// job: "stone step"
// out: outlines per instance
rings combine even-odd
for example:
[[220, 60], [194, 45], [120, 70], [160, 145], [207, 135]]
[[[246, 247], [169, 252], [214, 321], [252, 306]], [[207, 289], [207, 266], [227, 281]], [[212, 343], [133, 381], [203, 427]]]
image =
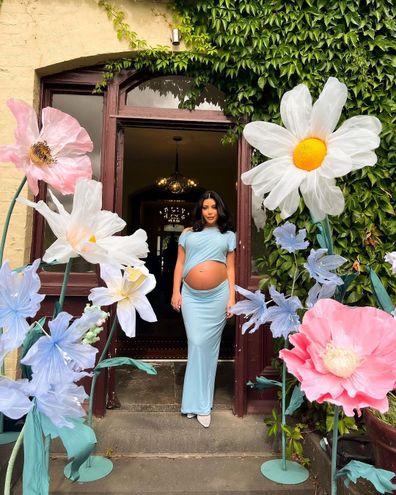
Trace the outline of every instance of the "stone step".
[[[215, 411], [212, 415], [212, 422], [209, 428], [202, 427], [195, 418], [189, 419], [179, 413], [171, 412], [153, 412], [147, 413], [116, 410], [110, 410], [103, 419], [95, 419], [94, 428], [98, 440], [97, 451], [104, 453], [109, 449], [116, 454], [124, 455], [143, 454], [157, 454], [166, 453], [170, 454], [217, 453], [221, 454], [232, 453], [253, 453], [262, 454], [273, 453], [266, 437], [266, 428], [261, 415], [248, 415], [242, 418], [237, 417], [230, 411]], [[54, 442], [52, 451], [56, 453], [64, 452], [63, 446], [58, 442]]]
[[[50, 494], [55, 495], [71, 494], [76, 495], [90, 494], [101, 495], [119, 495], [123, 494], [136, 495], [243, 495], [315, 495], [315, 486], [312, 480], [296, 485], [277, 484], [263, 477], [260, 471], [260, 466], [267, 457], [247, 455], [243, 456], [201, 455], [179, 456], [167, 457], [153, 456], [121, 457], [113, 459], [114, 468], [111, 474], [100, 480], [88, 483], [73, 483], [63, 477], [64, 460], [59, 458], [51, 460], [50, 475], [51, 473]], [[22, 493], [20, 485], [13, 494], [19, 495]]]

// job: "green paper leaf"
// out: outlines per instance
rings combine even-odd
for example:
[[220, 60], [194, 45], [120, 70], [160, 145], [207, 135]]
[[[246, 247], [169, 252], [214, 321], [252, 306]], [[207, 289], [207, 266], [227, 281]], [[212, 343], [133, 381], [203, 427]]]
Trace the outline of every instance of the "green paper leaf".
[[340, 277], [343, 279], [344, 283], [343, 285], [337, 287], [335, 294], [335, 299], [339, 302], [343, 302], [346, 292], [351, 283], [359, 276], [359, 272], [354, 272]]
[[256, 376], [256, 383], [249, 381], [245, 384], [251, 388], [257, 389], [262, 390], [260, 389], [272, 388], [276, 386], [281, 387], [283, 387], [282, 386], [281, 382], [274, 380], [272, 380], [262, 376], [258, 376], [257, 378]]
[[[44, 335], [42, 328], [44, 325], [47, 317], [43, 317], [37, 322], [35, 322], [34, 326], [29, 330], [22, 344], [21, 359], [26, 355], [29, 350], [35, 343], [38, 339]], [[31, 366], [27, 365], [20, 364], [22, 376], [22, 378], [28, 378], [30, 381], [32, 377]]]
[[356, 483], [358, 478], [363, 478], [372, 483], [377, 491], [382, 494], [389, 493], [393, 493], [393, 490], [396, 489], [396, 485], [391, 482], [395, 475], [392, 471], [388, 471], [383, 469], [379, 469], [369, 464], [354, 460], [353, 460], [341, 469], [340, 469], [336, 475], [338, 477], [345, 476], [344, 482], [345, 486], [349, 486], [350, 482]]
[[104, 368], [119, 366], [124, 365], [130, 365], [135, 367], [151, 375], [156, 375], [157, 373], [156, 369], [150, 364], [146, 363], [142, 361], [126, 357], [117, 357], [113, 358], [106, 359], [100, 362], [95, 368], [95, 372]]
[[300, 385], [299, 384], [294, 387], [290, 401], [290, 402], [285, 412], [286, 415], [292, 415], [294, 411], [296, 411], [301, 405], [303, 403], [305, 394], [301, 391]]
[[77, 481], [79, 478], [79, 468], [88, 458], [92, 452], [97, 442], [95, 434], [92, 428], [85, 424], [83, 419], [76, 419], [68, 418], [75, 426], [71, 428], [67, 427], [58, 427], [52, 423], [48, 417], [42, 414], [41, 415], [41, 420], [43, 431], [45, 435], [50, 435], [52, 439], [60, 437], [68, 455], [68, 460], [72, 459], [70, 476], [73, 481]]
[[333, 254], [333, 246], [331, 230], [329, 220], [327, 216], [321, 221], [316, 220], [312, 217], [313, 222], [316, 226], [319, 231], [316, 235], [319, 244], [321, 248], [325, 248], [328, 250], [327, 254], [329, 255]]
[[368, 272], [373, 290], [380, 307], [386, 312], [391, 313], [395, 308], [395, 307], [390, 297], [377, 274], [370, 267], [366, 267]]
[[40, 414], [35, 405], [28, 414], [26, 418], [24, 429], [24, 440], [23, 438], [24, 450], [23, 479], [23, 495], [47, 495], [49, 491], [49, 482], [48, 469], [46, 457], [43, 433]]

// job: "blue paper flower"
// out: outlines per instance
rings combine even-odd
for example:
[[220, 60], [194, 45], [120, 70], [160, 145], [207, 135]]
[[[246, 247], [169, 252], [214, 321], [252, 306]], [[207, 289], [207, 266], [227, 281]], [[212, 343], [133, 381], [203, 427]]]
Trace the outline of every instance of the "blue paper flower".
[[272, 285], [269, 290], [271, 297], [275, 304], [275, 306], [268, 307], [267, 319], [272, 322], [270, 328], [274, 338], [283, 336], [285, 339], [292, 332], [296, 331], [300, 323], [300, 319], [296, 312], [297, 310], [303, 307], [298, 297], [294, 296], [287, 298], [281, 293], [277, 292], [275, 288]]
[[49, 384], [56, 384], [66, 382], [75, 381], [80, 377], [74, 373], [82, 370], [93, 368], [95, 363], [95, 356], [98, 350], [90, 345], [81, 343], [82, 338], [92, 325], [102, 318], [102, 312], [99, 307], [83, 314], [80, 318], [76, 320], [69, 326], [72, 316], [65, 312], [61, 312], [53, 321], [49, 322], [50, 335], [46, 335], [42, 337], [31, 347], [26, 355], [21, 361], [22, 364], [31, 365], [34, 376], [38, 379], [45, 381]]
[[88, 397], [83, 386], [77, 386], [73, 381], [44, 388], [43, 383], [33, 376], [33, 380], [29, 384], [28, 390], [31, 395], [34, 396], [37, 409], [48, 417], [53, 424], [59, 427], [65, 426], [72, 428], [75, 424], [69, 419], [84, 417], [86, 413], [82, 406], [83, 401]]
[[3, 333], [0, 339], [0, 365], [6, 354], [21, 345], [29, 329], [26, 318], [35, 316], [40, 307], [41, 302], [45, 296], [38, 293], [41, 285], [40, 279], [36, 273], [40, 263], [40, 259], [36, 259], [33, 264], [27, 267], [19, 273], [11, 270], [8, 262], [4, 262], [0, 270], [0, 325], [3, 329]]
[[231, 307], [230, 312], [237, 315], [244, 314], [248, 321], [242, 325], [242, 331], [243, 335], [250, 327], [249, 333], [253, 333], [263, 324], [268, 320], [267, 315], [267, 308], [264, 295], [258, 290], [254, 293], [236, 285], [235, 290], [247, 299], [237, 302], [234, 306]]
[[309, 290], [307, 299], [306, 304], [309, 309], [313, 307], [318, 301], [318, 300], [326, 298], [331, 298], [334, 294], [337, 287], [336, 283], [328, 283], [322, 285], [317, 282], [313, 287]]
[[37, 409], [48, 417], [53, 424], [59, 427], [73, 427], [73, 423], [69, 419], [82, 417], [87, 414], [82, 407], [82, 403], [87, 397], [84, 388], [72, 382], [67, 382], [55, 385], [50, 385], [44, 380], [42, 380], [42, 376], [34, 375], [32, 381], [22, 380], [11, 380], [5, 377], [0, 377], [0, 395], [2, 399], [0, 402], [0, 412], [14, 419], [18, 419], [26, 414], [36, 405]]
[[306, 233], [306, 229], [300, 229], [296, 235], [296, 225], [287, 221], [286, 223], [281, 226], [274, 229], [273, 233], [277, 244], [290, 253], [292, 253], [298, 250], [307, 248], [309, 244], [309, 241], [305, 240]]
[[312, 278], [313, 278], [318, 282], [322, 284], [332, 283], [338, 285], [343, 285], [343, 279], [331, 271], [336, 269], [348, 260], [338, 255], [327, 255], [327, 249], [323, 248], [316, 250], [312, 249], [304, 266], [307, 270]]
[[28, 384], [28, 380], [24, 379], [15, 381], [3, 376], [0, 376], [0, 412], [12, 419], [18, 419], [27, 414], [33, 406], [33, 404], [30, 400], [25, 390], [25, 389]]

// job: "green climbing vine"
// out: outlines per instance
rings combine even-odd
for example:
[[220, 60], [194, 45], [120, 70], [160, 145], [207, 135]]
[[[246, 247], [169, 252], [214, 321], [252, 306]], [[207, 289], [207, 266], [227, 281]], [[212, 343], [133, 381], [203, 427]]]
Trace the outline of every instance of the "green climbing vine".
[[[348, 118], [354, 115], [369, 114], [378, 116], [383, 124], [377, 165], [356, 171], [337, 181], [344, 193], [346, 200], [345, 212], [332, 220], [336, 252], [348, 258], [358, 271], [369, 265], [377, 271], [391, 294], [396, 294], [396, 282], [383, 258], [385, 253], [395, 249], [396, 223], [393, 196], [396, 189], [394, 124], [395, 66], [392, 51], [395, 47], [395, 19], [392, 0], [366, 0], [329, 2], [325, 0], [219, 0], [172, 0], [169, 4], [175, 26], [179, 27], [187, 50], [175, 51], [165, 46], [150, 47], [129, 29], [123, 14], [107, 2], [100, 0], [98, 5], [105, 9], [115, 28], [119, 39], [126, 39], [134, 51], [130, 58], [110, 62], [106, 65], [104, 78], [97, 90], [103, 90], [115, 73], [123, 69], [134, 68], [162, 75], [175, 74], [188, 76], [195, 82], [190, 92], [180, 106], [193, 109], [203, 88], [210, 82], [225, 94], [225, 112], [234, 119], [235, 125], [228, 139], [235, 139], [240, 133], [246, 120], [266, 120], [280, 124], [279, 105], [282, 94], [301, 82], [307, 84], [313, 96], [317, 97], [329, 75], [337, 77], [348, 85], [349, 97], [342, 117]], [[290, 283], [290, 260], [277, 249], [272, 237], [272, 230], [281, 220], [278, 213], [269, 212], [267, 224], [263, 232], [262, 250], [256, 263], [263, 276], [263, 287], [274, 281], [284, 290]], [[346, 302], [359, 304], [374, 303], [368, 278], [362, 275], [349, 289]], [[290, 219], [300, 227], [306, 227], [313, 234], [307, 210], [301, 202], [299, 211]], [[296, 293], [301, 296], [306, 291], [303, 279]], [[253, 163], [259, 163], [263, 158], [255, 154]]]

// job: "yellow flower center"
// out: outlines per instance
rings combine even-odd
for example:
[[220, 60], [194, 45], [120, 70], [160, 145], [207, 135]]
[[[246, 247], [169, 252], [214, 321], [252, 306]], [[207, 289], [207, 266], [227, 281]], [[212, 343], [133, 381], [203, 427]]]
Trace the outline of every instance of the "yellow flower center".
[[323, 362], [327, 370], [338, 377], [347, 378], [351, 376], [357, 368], [361, 365], [362, 361], [361, 357], [353, 351], [346, 349], [335, 347], [333, 343], [329, 343], [326, 347], [326, 350], [322, 356]]
[[315, 138], [307, 138], [298, 143], [293, 152], [293, 160], [296, 167], [307, 171], [311, 171], [321, 166], [322, 163], [327, 153], [327, 148], [325, 143], [321, 139]]
[[132, 283], [132, 287], [135, 288], [139, 287], [144, 281], [147, 277], [142, 271], [136, 268], [128, 267], [125, 270], [127, 280]]
[[48, 166], [56, 163], [56, 160], [52, 157], [51, 150], [46, 141], [39, 141], [31, 146], [29, 150], [29, 158], [35, 165], [40, 167], [43, 166]]
[[96, 243], [96, 239], [95, 235], [91, 235], [91, 236], [88, 241], [88, 242], [95, 243]]

